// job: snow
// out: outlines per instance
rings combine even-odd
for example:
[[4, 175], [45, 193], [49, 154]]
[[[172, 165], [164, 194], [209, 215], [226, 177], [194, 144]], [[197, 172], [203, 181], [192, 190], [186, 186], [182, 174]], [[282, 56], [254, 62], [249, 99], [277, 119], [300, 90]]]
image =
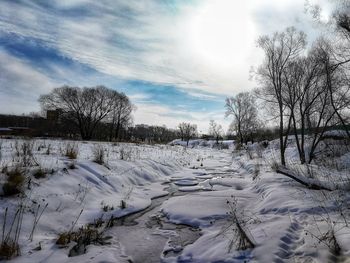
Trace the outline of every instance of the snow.
[[[216, 140], [195, 139], [194, 139], [190, 139], [188, 143], [188, 147], [194, 148], [195, 147], [201, 146], [202, 147], [208, 147], [212, 148], [216, 146], [217, 146]], [[230, 147], [232, 148], [234, 144], [234, 140], [219, 140], [218, 143], [218, 145]], [[180, 139], [175, 139], [168, 144], [171, 145], [176, 145], [187, 146], [187, 141], [183, 141]]]
[[325, 131], [323, 135], [323, 137], [333, 137], [346, 138], [347, 136], [347, 134], [345, 130], [328, 130], [330, 131]]
[[[292, 139], [286, 152], [289, 163], [288, 172], [292, 171], [294, 176], [307, 183], [320, 184], [330, 187], [332, 191], [312, 190], [285, 175], [276, 173], [271, 167], [278, 155], [276, 142], [270, 143], [266, 149], [260, 149], [257, 144], [249, 145], [253, 159], [243, 151], [233, 151], [233, 141], [221, 142], [230, 144], [230, 149], [219, 149], [204, 140], [192, 140], [187, 148], [181, 140], [172, 141], [169, 145], [149, 145], [98, 143], [105, 148], [106, 163], [101, 165], [93, 162], [92, 148], [99, 142], [78, 142], [55, 140], [35, 140], [34, 145], [34, 157], [43, 168], [54, 172], [41, 179], [32, 178], [30, 189], [25, 186], [25, 211], [20, 239], [21, 255], [10, 262], [130, 262], [193, 262], [328, 262], [333, 256], [326, 242], [318, 241], [333, 228], [343, 256], [350, 256], [350, 231], [344, 218], [348, 218], [350, 197], [347, 188], [348, 173], [342, 170], [337, 171], [313, 165], [312, 168], [318, 178], [305, 177], [304, 166], [297, 165], [297, 153]], [[114, 227], [104, 229], [104, 236], [111, 236], [110, 244], [88, 246], [85, 254], [68, 258], [69, 250], [76, 244], [72, 243], [65, 248], [59, 248], [55, 243], [59, 234], [69, 230], [77, 218], [75, 230], [99, 219], [108, 220], [112, 216], [119, 219]], [[15, 140], [2, 140], [1, 165], [11, 167], [15, 158]], [[257, 247], [241, 250], [237, 249], [238, 238], [235, 215], [248, 236], [254, 241]], [[9, 208], [8, 218], [13, 217], [19, 197], [2, 197], [0, 226], [3, 222], [5, 207]], [[41, 208], [48, 204], [35, 230], [33, 241], [28, 240], [38, 203]], [[76, 143], [79, 149], [78, 160], [70, 160], [63, 155], [67, 143]], [[339, 156], [337, 160], [349, 160], [349, 153]], [[37, 167], [33, 166], [28, 168], [28, 174], [33, 173]], [[1, 174], [0, 184], [6, 181], [6, 176]], [[128, 154], [121, 158], [121, 151]], [[69, 169], [73, 162], [76, 169]], [[40, 242], [41, 250], [35, 250]]]

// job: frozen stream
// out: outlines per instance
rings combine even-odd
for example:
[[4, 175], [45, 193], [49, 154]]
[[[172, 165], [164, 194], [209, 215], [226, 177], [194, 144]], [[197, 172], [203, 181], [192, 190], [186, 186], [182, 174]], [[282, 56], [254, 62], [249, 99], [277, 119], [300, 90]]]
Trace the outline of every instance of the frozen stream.
[[[118, 226], [112, 228], [108, 233], [116, 238], [124, 249], [124, 254], [129, 257], [129, 262], [138, 263], [150, 263], [159, 262], [164, 258], [180, 255], [184, 247], [196, 241], [201, 235], [201, 230], [190, 226], [174, 224], [168, 221], [161, 211], [161, 206], [165, 201], [175, 197], [193, 194], [204, 190], [196, 189], [187, 192], [186, 188], [191, 189], [194, 184], [187, 179], [174, 179], [168, 186], [164, 185], [165, 189], [169, 191], [168, 195], [153, 199], [151, 206], [139, 212], [129, 215], [118, 221]], [[233, 173], [233, 171], [226, 166], [222, 167], [211, 167], [203, 174], [203, 178], [197, 176], [195, 180], [197, 183], [205, 181], [212, 177], [221, 178]]]
[[[129, 256], [131, 261], [136, 263], [140, 262], [159, 262], [162, 255], [165, 257], [180, 252], [183, 247], [194, 242], [200, 235], [200, 230], [186, 225], [176, 225], [168, 222], [159, 210], [162, 203], [172, 197], [168, 196], [160, 197], [152, 200], [152, 205], [143, 211], [127, 216], [119, 223], [120, 225], [111, 229], [110, 235], [116, 236], [118, 240], [124, 248], [124, 253]], [[169, 249], [164, 250], [165, 247], [169, 247]]]

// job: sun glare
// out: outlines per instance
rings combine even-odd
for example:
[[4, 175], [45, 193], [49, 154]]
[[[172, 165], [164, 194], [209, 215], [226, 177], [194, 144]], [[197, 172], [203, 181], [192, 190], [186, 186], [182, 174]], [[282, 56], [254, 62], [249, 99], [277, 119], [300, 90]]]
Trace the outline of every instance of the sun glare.
[[226, 68], [231, 68], [237, 66], [241, 62], [245, 60], [252, 40], [253, 31], [252, 24], [249, 20], [249, 16], [247, 4], [243, 2], [233, 1], [232, 0], [212, 1], [209, 0], [201, 6], [191, 19], [189, 30], [189, 36], [193, 52], [199, 56], [206, 63], [213, 67]]

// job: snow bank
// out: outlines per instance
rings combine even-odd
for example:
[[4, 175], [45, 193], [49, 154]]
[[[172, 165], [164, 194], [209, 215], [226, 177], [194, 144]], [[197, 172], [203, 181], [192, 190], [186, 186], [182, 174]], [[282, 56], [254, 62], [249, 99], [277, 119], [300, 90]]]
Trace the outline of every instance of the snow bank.
[[[192, 148], [197, 147], [211, 147], [209, 148], [217, 147], [221, 147], [232, 148], [234, 144], [234, 140], [220, 140], [218, 144], [217, 144], [215, 140], [214, 140], [194, 139], [193, 140], [189, 140], [188, 147]], [[176, 145], [187, 146], [187, 141], [183, 141], [180, 139], [175, 139], [168, 144], [171, 145]]]

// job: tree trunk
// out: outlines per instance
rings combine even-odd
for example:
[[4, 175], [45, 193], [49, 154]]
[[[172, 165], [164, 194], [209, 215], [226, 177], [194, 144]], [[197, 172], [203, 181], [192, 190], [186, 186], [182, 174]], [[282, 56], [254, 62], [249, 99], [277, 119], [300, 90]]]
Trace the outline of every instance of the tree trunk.
[[119, 140], [120, 126], [120, 120], [118, 119], [116, 127], [115, 137], [118, 142]]
[[284, 167], [285, 165], [285, 152], [283, 138], [283, 132], [284, 128], [283, 123], [283, 112], [282, 105], [280, 105], [280, 124], [279, 131], [280, 147], [280, 155], [281, 163]]

